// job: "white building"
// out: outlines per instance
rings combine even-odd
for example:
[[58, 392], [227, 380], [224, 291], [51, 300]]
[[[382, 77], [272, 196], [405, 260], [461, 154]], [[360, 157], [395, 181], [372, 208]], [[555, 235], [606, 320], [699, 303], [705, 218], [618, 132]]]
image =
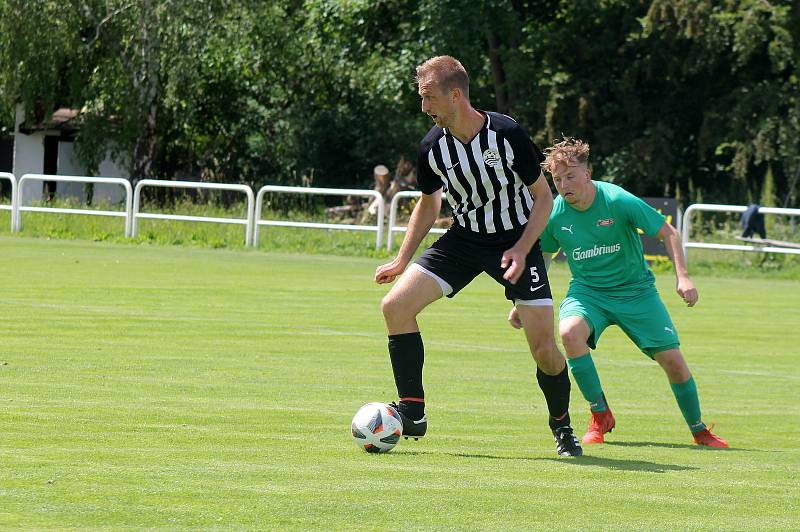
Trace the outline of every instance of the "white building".
[[[78, 115], [76, 110], [63, 108], [58, 110], [46, 121], [39, 123], [27, 119], [22, 105], [18, 104], [16, 108], [13, 161], [13, 173], [17, 179], [26, 174], [38, 174], [83, 176], [88, 175], [85, 166], [78, 161], [74, 151], [74, 138], [78, 127], [75, 120]], [[58, 199], [73, 198], [84, 203], [87, 197], [86, 185], [82, 183], [32, 181], [26, 183], [23, 191], [22, 204], [27, 205], [45, 200], [54, 195]], [[124, 190], [118, 185], [93, 184], [92, 203], [116, 203], [124, 200]], [[128, 173], [112, 161], [111, 157], [107, 155], [100, 165], [98, 175], [102, 177], [120, 177], [129, 178]]]

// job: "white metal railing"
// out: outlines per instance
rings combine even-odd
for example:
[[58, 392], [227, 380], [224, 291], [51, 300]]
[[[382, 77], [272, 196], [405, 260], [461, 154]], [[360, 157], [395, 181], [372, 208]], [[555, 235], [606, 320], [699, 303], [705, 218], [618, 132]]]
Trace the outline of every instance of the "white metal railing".
[[[78, 214], [98, 216], [125, 217], [125, 238], [130, 237], [131, 225], [131, 185], [127, 179], [106, 177], [69, 176], [37, 174], [25, 174], [18, 181], [16, 200], [16, 223], [11, 228], [17, 232], [21, 231], [22, 225], [22, 212], [48, 212], [66, 214]], [[123, 186], [125, 190], [125, 211], [112, 211], [81, 209], [23, 206], [22, 201], [25, 183], [31, 181], [52, 181], [109, 184], [117, 184]]]
[[[741, 213], [747, 210], [746, 206], [708, 204], [692, 204], [686, 210], [682, 219], [682, 239], [684, 255], [686, 257], [688, 248], [698, 248], [728, 250], [793, 254], [800, 254], [800, 249], [766, 245], [741, 245], [693, 242], [689, 241], [692, 224], [691, 219], [691, 214], [698, 211], [719, 212], [730, 212]], [[759, 207], [759, 213], [795, 216], [800, 216], [800, 209], [794, 209], [767, 207]]]
[[12, 233], [15, 229], [17, 211], [16, 213], [17, 205], [16, 195], [17, 187], [17, 181], [15, 176], [10, 173], [0, 172], [0, 179], [8, 179], [11, 183], [11, 205], [0, 205], [0, 210], [7, 210], [11, 211], [11, 219], [10, 226]]
[[[401, 191], [394, 195], [390, 204], [388, 228], [387, 229], [387, 250], [391, 251], [393, 247], [393, 232], [407, 232], [407, 226], [396, 226], [398, 206], [400, 200], [407, 198], [418, 198], [423, 194], [419, 191]], [[446, 232], [446, 229], [433, 227], [428, 233], [434, 233], [441, 234]], [[444, 200], [444, 193], [442, 196]]]
[[[134, 195], [132, 217], [132, 238], [136, 238], [138, 231], [138, 218], [220, 223], [246, 225], [245, 247], [251, 246], [254, 215], [254, 199], [252, 190], [248, 185], [178, 181], [174, 181], [150, 179], [146, 179], [138, 182], [135, 188]], [[146, 186], [150, 186], [166, 188], [181, 188], [204, 189], [237, 191], [244, 192], [247, 196], [247, 217], [243, 219], [237, 218], [224, 218], [197, 216], [160, 214], [156, 213], [140, 213], [140, 204], [141, 190]]]
[[[355, 189], [343, 189], [265, 185], [257, 193], [255, 212], [255, 224], [253, 241], [256, 248], [258, 246], [260, 234], [260, 226], [276, 226], [309, 228], [343, 230], [370, 231], [376, 232], [376, 249], [381, 247], [383, 233], [385, 206], [385, 202], [381, 194], [375, 190]], [[375, 225], [363, 225], [336, 223], [295, 222], [282, 220], [261, 220], [263, 197], [268, 192], [347, 196], [361, 196], [374, 198], [378, 203], [377, 221]]]

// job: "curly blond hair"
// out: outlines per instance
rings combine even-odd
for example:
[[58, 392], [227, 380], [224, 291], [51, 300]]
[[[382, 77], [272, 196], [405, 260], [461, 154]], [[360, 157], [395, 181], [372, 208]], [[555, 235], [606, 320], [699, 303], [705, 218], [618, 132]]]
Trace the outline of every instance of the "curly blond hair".
[[586, 165], [588, 161], [590, 150], [589, 144], [579, 139], [568, 137], [564, 137], [561, 141], [544, 150], [545, 160], [541, 165], [543, 169], [552, 174], [557, 167], [563, 165], [569, 166], [578, 163]]

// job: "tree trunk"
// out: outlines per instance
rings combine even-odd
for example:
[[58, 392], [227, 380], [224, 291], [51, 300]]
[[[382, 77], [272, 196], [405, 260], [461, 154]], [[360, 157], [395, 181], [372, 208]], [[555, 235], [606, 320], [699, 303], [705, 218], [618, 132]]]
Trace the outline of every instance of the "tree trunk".
[[152, 5], [152, 0], [143, 0], [140, 20], [141, 42], [140, 51], [141, 55], [139, 67], [134, 70], [134, 86], [138, 94], [141, 127], [134, 149], [133, 173], [130, 181], [135, 185], [139, 180], [153, 178], [152, 172], [156, 154], [157, 139], [156, 132], [159, 94], [158, 22], [157, 15]]
[[156, 133], [157, 104], [154, 101], [148, 108], [140, 134], [137, 139], [134, 154], [134, 171], [131, 177], [132, 185], [135, 185], [139, 180], [153, 178], [152, 170], [155, 159], [157, 142]]
[[496, 110], [501, 113], [508, 114], [508, 98], [505, 72], [500, 54], [498, 38], [496, 33], [493, 30], [487, 37], [489, 48], [489, 54], [496, 101]]

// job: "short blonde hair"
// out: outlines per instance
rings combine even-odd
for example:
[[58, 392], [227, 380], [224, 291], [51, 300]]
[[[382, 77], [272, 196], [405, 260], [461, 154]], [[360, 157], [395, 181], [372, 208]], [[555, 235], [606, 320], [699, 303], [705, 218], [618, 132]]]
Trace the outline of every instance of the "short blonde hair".
[[418, 84], [421, 80], [433, 77], [436, 83], [444, 90], [450, 90], [456, 88], [460, 89], [467, 98], [469, 98], [469, 77], [461, 62], [450, 56], [434, 56], [416, 67], [416, 75], [415, 80]]
[[577, 163], [587, 165], [590, 151], [589, 144], [579, 139], [569, 137], [565, 137], [559, 142], [544, 150], [545, 160], [541, 165], [543, 169], [552, 174], [557, 167], [563, 165], [569, 166]]

